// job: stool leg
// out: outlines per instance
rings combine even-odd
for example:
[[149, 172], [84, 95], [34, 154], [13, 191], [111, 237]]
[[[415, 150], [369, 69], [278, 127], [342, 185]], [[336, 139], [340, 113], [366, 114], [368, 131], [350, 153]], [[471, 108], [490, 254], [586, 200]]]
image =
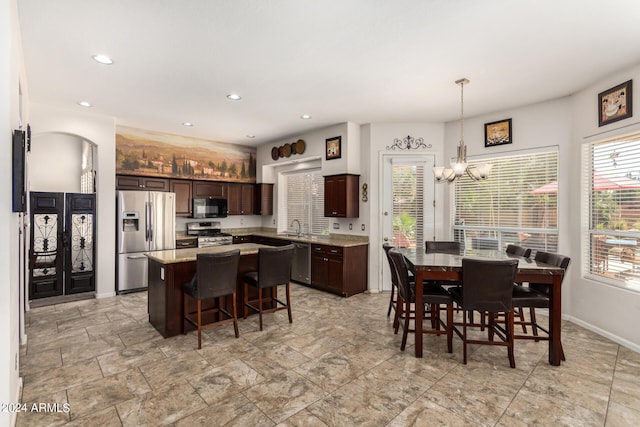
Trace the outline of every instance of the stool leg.
[[183, 294], [183, 311], [182, 328], [182, 332], [184, 336], [186, 333], [185, 320], [188, 316], [188, 298], [187, 293]]
[[290, 304], [291, 306], [290, 299], [290, 284], [288, 281], [286, 284], [286, 293], [287, 309], [288, 313], [289, 323], [292, 323], [292, 316], [291, 309]]
[[243, 310], [243, 318], [246, 319], [247, 319], [248, 313], [248, 285], [245, 281], [244, 285], [244, 289], [243, 302], [244, 303]]
[[202, 343], [201, 336], [201, 324], [202, 326], [201, 317], [201, 300], [197, 299], [197, 322], [198, 342], [198, 349], [201, 349], [201, 341]]
[[395, 285], [392, 284], [392, 286], [390, 298], [388, 309], [387, 317], [391, 316], [390, 315], [394, 300], [395, 289]]
[[447, 332], [447, 339], [448, 353], [452, 353], [453, 326], [454, 321], [453, 320], [453, 305], [451, 304], [447, 304], [446, 308], [447, 312], [447, 326], [446, 324]]
[[259, 307], [259, 321], [260, 331], [264, 330], [263, 329], [262, 312], [262, 288], [259, 287], [258, 289]]
[[237, 316], [237, 311], [236, 294], [234, 291], [232, 294], [232, 298], [233, 320], [235, 336], [237, 338], [239, 338], [239, 334]]

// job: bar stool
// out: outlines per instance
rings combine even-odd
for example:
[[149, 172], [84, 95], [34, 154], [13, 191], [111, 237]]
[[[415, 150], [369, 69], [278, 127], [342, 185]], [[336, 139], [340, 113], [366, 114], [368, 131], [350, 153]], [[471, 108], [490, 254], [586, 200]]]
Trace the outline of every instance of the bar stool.
[[[260, 332], [263, 330], [263, 290], [281, 285], [285, 285], [286, 289], [286, 303], [278, 299], [274, 294], [273, 299], [275, 306], [265, 312], [271, 313], [280, 310], [287, 309], [289, 321], [292, 324], [292, 317], [290, 303], [290, 288], [291, 268], [293, 260], [294, 250], [294, 244], [290, 245], [270, 248], [260, 248], [258, 252], [258, 270], [246, 273], [243, 277], [244, 287], [244, 318], [247, 318], [249, 309], [259, 313]], [[258, 288], [258, 308], [250, 305], [248, 299], [248, 285]], [[279, 303], [283, 307], [278, 307]]]
[[[210, 254], [197, 254], [197, 270], [191, 281], [181, 285], [184, 296], [184, 311], [183, 320], [197, 327], [198, 337], [198, 349], [201, 349], [202, 340], [201, 335], [202, 330], [233, 322], [235, 337], [239, 337], [237, 318], [236, 296], [237, 278], [240, 255], [239, 249], [226, 252]], [[202, 323], [202, 300], [218, 298], [218, 307], [209, 309], [204, 312], [217, 313], [221, 319], [215, 322], [204, 325]], [[196, 321], [189, 316], [187, 296], [197, 300], [197, 308]], [[232, 314], [224, 308], [224, 297], [232, 295]]]

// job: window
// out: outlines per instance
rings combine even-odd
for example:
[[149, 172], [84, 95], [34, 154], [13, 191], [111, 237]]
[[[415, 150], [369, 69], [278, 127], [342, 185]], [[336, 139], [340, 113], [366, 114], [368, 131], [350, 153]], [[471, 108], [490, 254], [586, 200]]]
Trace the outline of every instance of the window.
[[425, 167], [424, 162], [420, 163], [414, 161], [402, 160], [394, 161], [392, 165], [393, 217], [393, 246], [417, 248], [423, 247], [424, 237], [424, 173]]
[[454, 218], [453, 235], [465, 248], [502, 250], [510, 243], [527, 247], [534, 250], [557, 251], [558, 217], [557, 199], [558, 183], [557, 178], [558, 152], [557, 148], [523, 152], [492, 158], [483, 158], [482, 161], [494, 165], [490, 178], [485, 181], [474, 181], [466, 175], [455, 181], [453, 204]]
[[286, 175], [287, 201], [287, 230], [294, 232], [298, 231], [297, 224], [293, 224], [296, 220], [300, 222], [300, 229], [302, 233], [317, 234], [328, 234], [329, 228], [329, 218], [324, 217], [324, 177], [318, 172], [307, 172]]
[[585, 244], [585, 264], [586, 273], [604, 278], [608, 281], [640, 291], [640, 254], [638, 244], [640, 240], [640, 133], [632, 136], [588, 144], [583, 152], [583, 199], [589, 212], [588, 221], [588, 234]]

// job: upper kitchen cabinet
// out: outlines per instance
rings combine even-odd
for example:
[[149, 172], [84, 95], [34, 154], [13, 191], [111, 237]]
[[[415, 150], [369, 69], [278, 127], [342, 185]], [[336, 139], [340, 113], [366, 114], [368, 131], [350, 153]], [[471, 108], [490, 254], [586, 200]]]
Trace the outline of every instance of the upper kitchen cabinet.
[[236, 183], [228, 183], [228, 213], [231, 215], [249, 215], [253, 214], [254, 192], [255, 187], [254, 184]]
[[191, 212], [192, 206], [191, 202], [192, 196], [192, 180], [181, 180], [171, 179], [169, 183], [170, 192], [175, 193], [176, 211], [176, 216], [191, 216]]
[[254, 214], [266, 216], [267, 215], [273, 215], [273, 192], [274, 184], [264, 183], [262, 184], [256, 184], [254, 194], [255, 196], [253, 208]]
[[116, 175], [116, 190], [135, 190], [158, 191], [163, 191], [167, 192], [170, 188], [169, 183], [169, 179], [146, 177], [140, 176]]
[[229, 184], [225, 182], [203, 181], [193, 181], [193, 198], [228, 198], [228, 188]]
[[359, 175], [345, 174], [325, 176], [325, 184], [324, 189], [325, 193], [324, 202], [324, 217], [356, 218], [359, 216]]

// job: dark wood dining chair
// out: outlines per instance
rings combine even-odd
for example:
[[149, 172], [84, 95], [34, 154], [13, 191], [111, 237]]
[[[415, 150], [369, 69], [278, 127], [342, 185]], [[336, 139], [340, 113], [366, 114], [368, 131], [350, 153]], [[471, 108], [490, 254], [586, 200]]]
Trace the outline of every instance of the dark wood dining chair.
[[394, 248], [394, 247], [387, 243], [384, 243], [382, 246], [386, 256], [390, 270], [391, 282], [391, 292], [390, 297], [387, 314], [387, 317], [389, 317], [391, 313], [391, 310], [397, 311], [397, 282], [394, 277], [393, 264], [392, 266], [391, 260], [389, 256], [389, 251]]
[[[533, 335], [516, 335], [515, 339], [549, 340], [549, 331], [545, 328], [538, 324], [535, 312], [536, 308], [550, 308], [549, 288], [549, 284], [537, 283], [529, 283], [529, 286], [515, 285], [513, 291], [513, 301], [514, 307], [523, 308], [529, 308], [530, 322], [527, 324], [531, 326]], [[569, 257], [558, 254], [541, 251], [537, 251], [533, 260], [558, 267], [566, 272], [570, 262]], [[561, 346], [561, 359], [565, 360], [564, 353]], [[544, 332], [546, 336], [540, 336], [538, 331]]]
[[[506, 248], [505, 253], [509, 255], [518, 256], [522, 257], [529, 258], [532, 250], [529, 248], [513, 244], [508, 244]], [[529, 323], [525, 320], [523, 308], [521, 307], [515, 307], [516, 312], [515, 312], [514, 316], [517, 316], [518, 320], [515, 320], [515, 325], [519, 325], [523, 328], [523, 333], [527, 334], [527, 328], [526, 328]], [[522, 285], [519, 282], [518, 285]]]
[[[462, 260], [462, 286], [449, 289], [454, 301], [459, 304], [465, 314], [471, 311], [477, 311], [481, 313], [488, 313], [488, 340], [469, 339], [467, 333], [468, 326], [477, 326], [468, 321], [468, 316], [462, 315], [462, 333], [454, 325], [454, 330], [463, 342], [463, 363], [467, 364], [467, 344], [499, 345], [507, 347], [510, 366], [515, 369], [514, 344], [514, 319], [512, 301], [513, 285], [518, 263], [518, 259], [498, 260], [472, 259], [466, 258]], [[496, 320], [496, 313], [505, 313], [505, 327], [501, 326]], [[502, 340], [494, 341], [496, 335]]]
[[518, 245], [512, 244], [508, 244], [506, 248], [505, 252], [510, 255], [519, 256], [527, 258], [529, 258], [532, 250], [530, 248], [526, 248]]
[[[209, 254], [197, 254], [197, 270], [191, 281], [182, 285], [182, 290], [184, 295], [183, 320], [197, 327], [198, 341], [198, 349], [202, 349], [202, 330], [233, 322], [235, 337], [239, 337], [237, 317], [236, 294], [238, 268], [240, 256], [240, 250], [233, 250], [228, 252]], [[220, 320], [204, 325], [202, 323], [202, 301], [214, 298], [218, 299], [217, 307], [205, 310], [205, 314], [217, 315]], [[197, 308], [195, 319], [190, 315], [188, 301], [189, 297], [197, 301]], [[232, 303], [232, 313], [225, 309], [225, 297], [231, 295]]]
[[[423, 333], [428, 334], [447, 335], [447, 342], [448, 352], [452, 353], [453, 321], [453, 314], [452, 295], [440, 286], [424, 284], [423, 293], [423, 303], [430, 305], [430, 310], [426, 311], [424, 320], [430, 320], [432, 327], [429, 329], [423, 329]], [[391, 249], [388, 253], [398, 281], [398, 306], [403, 307], [402, 311], [404, 315], [401, 323], [397, 322], [402, 326], [403, 330], [401, 350], [405, 351], [407, 339], [409, 332], [415, 332], [415, 329], [410, 329], [410, 320], [416, 318], [408, 315], [416, 309], [411, 307], [416, 304], [415, 283], [409, 279], [409, 267], [403, 254], [396, 249]], [[440, 306], [446, 306], [447, 320], [446, 324], [440, 317]], [[440, 329], [441, 325], [444, 329]]]
[[[269, 248], [260, 248], [258, 252], [258, 262], [257, 271], [251, 271], [243, 275], [244, 291], [244, 318], [247, 318], [249, 309], [259, 313], [259, 330], [263, 331], [263, 312], [271, 313], [286, 309], [288, 313], [289, 323], [292, 323], [290, 292], [291, 269], [294, 253], [294, 244], [284, 246]], [[274, 292], [273, 302], [275, 306], [267, 310], [263, 310], [263, 294], [265, 289], [270, 289], [280, 285], [284, 285], [286, 292], [286, 303], [276, 297]], [[249, 304], [248, 296], [249, 286], [257, 287], [258, 293], [258, 307]]]
[[461, 255], [461, 247], [460, 242], [456, 241], [425, 241], [425, 253], [440, 253], [457, 255]]

